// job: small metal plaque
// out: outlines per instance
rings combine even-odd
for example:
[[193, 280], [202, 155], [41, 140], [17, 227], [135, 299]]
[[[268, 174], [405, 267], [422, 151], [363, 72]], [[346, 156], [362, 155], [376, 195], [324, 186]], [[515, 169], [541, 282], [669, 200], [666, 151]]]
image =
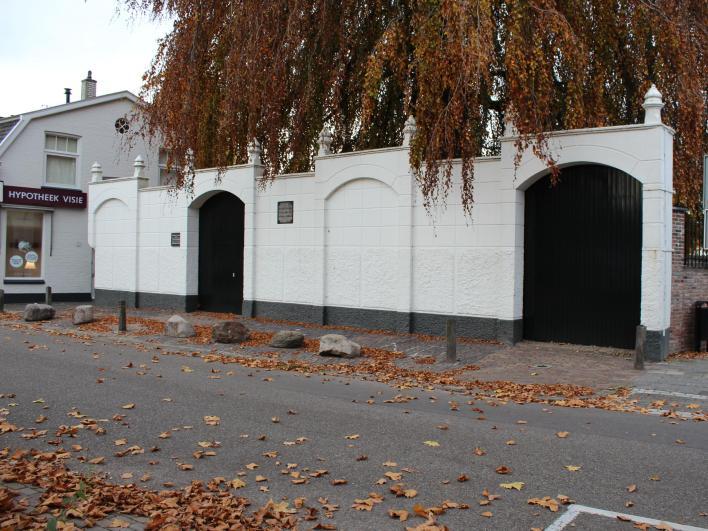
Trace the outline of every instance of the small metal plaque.
[[177, 232], [178, 233], [171, 233], [171, 246], [174, 247], [180, 247], [181, 233]]
[[283, 201], [278, 203], [277, 216], [277, 224], [292, 224], [294, 215], [294, 201]]

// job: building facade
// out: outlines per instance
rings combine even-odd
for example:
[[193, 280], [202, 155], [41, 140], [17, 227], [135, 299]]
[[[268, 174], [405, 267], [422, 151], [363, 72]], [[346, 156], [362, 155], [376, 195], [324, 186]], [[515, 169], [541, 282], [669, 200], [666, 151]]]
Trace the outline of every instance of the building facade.
[[92, 289], [92, 250], [88, 244], [86, 233], [87, 222], [86, 195], [91, 167], [96, 160], [101, 161], [105, 178], [121, 176], [131, 171], [134, 157], [141, 152], [151, 163], [150, 181], [157, 185], [160, 171], [157, 150], [139, 141], [130, 149], [125, 149], [124, 137], [130, 126], [126, 118], [134, 108], [137, 98], [128, 91], [96, 96], [96, 83], [89, 74], [82, 84], [82, 99], [70, 103], [68, 90], [66, 104], [0, 119], [0, 260], [2, 264], [2, 288], [9, 303], [41, 300], [47, 286], [52, 288], [55, 300], [90, 300]]
[[659, 360], [667, 356], [671, 292], [672, 131], [660, 122], [661, 97], [654, 87], [646, 96], [644, 124], [556, 132], [549, 143], [561, 170], [561, 184], [550, 187], [547, 167], [528, 150], [517, 167], [513, 135], [502, 139], [501, 156], [475, 160], [475, 201], [470, 220], [459, 203], [460, 163], [453, 164], [454, 187], [445, 206], [427, 212], [408, 162], [408, 146], [416, 127], [412, 119], [406, 124], [403, 146], [349, 153], [329, 153], [329, 135], [322, 133], [314, 173], [282, 175], [265, 187], [258, 186], [262, 171], [258, 144], [251, 146], [249, 164], [229, 168], [219, 180], [217, 170], [198, 170], [193, 195], [175, 194], [165, 187], [152, 187], [139, 162], [132, 177], [90, 183], [89, 190], [89, 242], [96, 254], [96, 302], [111, 304], [123, 298], [131, 305], [233, 311], [244, 315], [439, 334], [448, 318], [456, 319], [459, 335], [515, 342], [524, 338], [633, 348], [637, 324], [647, 328], [647, 355]]

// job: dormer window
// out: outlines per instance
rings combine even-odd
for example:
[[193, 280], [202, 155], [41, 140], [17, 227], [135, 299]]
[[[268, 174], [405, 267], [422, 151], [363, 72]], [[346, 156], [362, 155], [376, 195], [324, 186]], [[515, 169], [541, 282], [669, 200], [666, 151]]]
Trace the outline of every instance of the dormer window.
[[78, 138], [66, 135], [47, 133], [45, 136], [45, 155], [46, 159], [45, 170], [45, 181], [47, 185], [51, 185], [71, 187], [77, 187]]

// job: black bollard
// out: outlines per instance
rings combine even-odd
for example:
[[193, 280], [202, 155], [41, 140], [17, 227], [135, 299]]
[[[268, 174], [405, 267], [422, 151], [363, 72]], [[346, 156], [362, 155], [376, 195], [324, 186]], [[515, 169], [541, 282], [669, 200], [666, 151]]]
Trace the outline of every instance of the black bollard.
[[52, 288], [48, 285], [45, 290], [45, 304], [48, 305], [52, 306]]
[[127, 330], [126, 304], [126, 300], [120, 300], [119, 303], [119, 309], [118, 332], [126, 332]]
[[4, 310], [5, 297], [4, 290], [2, 289], [0, 289], [0, 313], [2, 313], [6, 310]]
[[456, 339], [456, 327], [455, 320], [451, 319], [448, 319], [446, 325], [446, 335], [447, 339], [446, 354], [446, 361], [451, 362], [457, 362]]
[[638, 325], [636, 329], [636, 339], [634, 357], [634, 369], [639, 370], [644, 370], [644, 357], [646, 334], [646, 326]]

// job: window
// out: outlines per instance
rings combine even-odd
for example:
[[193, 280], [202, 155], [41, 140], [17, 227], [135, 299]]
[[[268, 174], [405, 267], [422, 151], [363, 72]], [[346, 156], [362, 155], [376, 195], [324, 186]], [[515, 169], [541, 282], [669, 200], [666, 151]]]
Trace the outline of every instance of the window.
[[5, 258], [6, 256], [5, 278], [40, 278], [42, 269], [42, 245], [43, 213], [36, 211], [27, 211], [11, 209], [7, 209], [6, 249]]
[[159, 184], [162, 186], [168, 185], [174, 183], [176, 178], [176, 172], [170, 167], [172, 162], [170, 160], [168, 164], [169, 155], [168, 151], [164, 149], [159, 149]]
[[45, 134], [45, 140], [46, 166], [46, 183], [50, 185], [68, 186], [75, 187], [77, 182], [78, 138], [54, 134]]
[[130, 127], [128, 122], [125, 118], [121, 117], [122, 118], [119, 118], [115, 121], [114, 126], [115, 130], [120, 134], [124, 134], [128, 132]]

